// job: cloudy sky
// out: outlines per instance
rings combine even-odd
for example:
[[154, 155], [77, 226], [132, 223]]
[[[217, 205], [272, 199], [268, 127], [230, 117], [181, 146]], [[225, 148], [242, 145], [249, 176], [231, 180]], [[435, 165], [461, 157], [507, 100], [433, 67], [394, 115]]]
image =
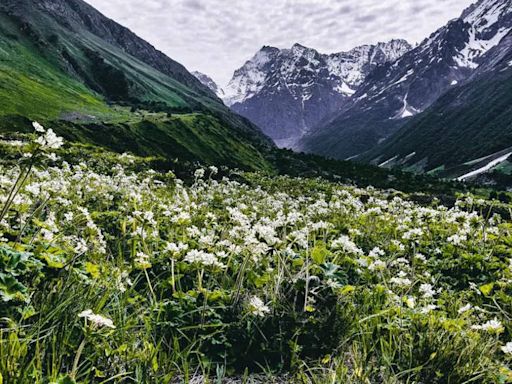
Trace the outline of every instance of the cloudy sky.
[[174, 59], [182, 63], [190, 70], [198, 70], [210, 75], [221, 85], [225, 85], [235, 69], [239, 67], [265, 44], [287, 49], [297, 42], [325, 53], [330, 53], [348, 50], [358, 45], [388, 40], [392, 38], [405, 38], [412, 43], [419, 42], [451, 19], [458, 16], [473, 0], [85, 0], [108, 16], [128, 27]]

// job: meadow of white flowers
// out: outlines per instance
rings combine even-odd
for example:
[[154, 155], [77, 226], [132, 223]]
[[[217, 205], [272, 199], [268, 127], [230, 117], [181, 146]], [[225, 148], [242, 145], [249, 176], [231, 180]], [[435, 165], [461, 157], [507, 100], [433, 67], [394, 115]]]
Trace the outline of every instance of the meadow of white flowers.
[[512, 383], [512, 262], [512, 223], [481, 208], [489, 202], [463, 195], [452, 208], [435, 201], [426, 207], [412, 202], [401, 192], [352, 187], [325, 181], [240, 173], [220, 177], [216, 167], [197, 170], [191, 183], [180, 182], [172, 174], [143, 169], [133, 170], [134, 156], [120, 155], [105, 168], [89, 162], [69, 163], [58, 157], [63, 140], [36, 123], [37, 136], [32, 141], [4, 140], [2, 145], [17, 149], [20, 160], [0, 164], [0, 376], [0, 383], [72, 383], [143, 382], [168, 383], [178, 377], [184, 382], [199, 374], [221, 383], [223, 377], [251, 372], [289, 372], [296, 383]]

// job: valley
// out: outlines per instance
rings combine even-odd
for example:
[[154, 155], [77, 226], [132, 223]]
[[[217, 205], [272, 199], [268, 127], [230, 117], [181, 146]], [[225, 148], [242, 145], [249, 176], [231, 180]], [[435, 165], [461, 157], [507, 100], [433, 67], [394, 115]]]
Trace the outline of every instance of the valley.
[[[105, 384], [109, 383], [202, 384], [405, 384], [512, 383], [512, 0], [478, 0], [460, 13], [454, 2], [409, 0], [392, 5], [372, 0], [365, 7], [350, 1], [258, 2], [168, 1], [0, 0], [0, 384]], [[445, 24], [450, 6], [460, 14], [420, 41], [417, 36], [427, 29], [420, 18], [434, 18], [437, 26]], [[416, 34], [376, 40], [377, 35], [403, 31], [406, 23]], [[203, 72], [174, 60], [198, 57]], [[228, 61], [236, 68], [225, 84], [218, 83]], [[140, 36], [114, 20], [134, 25]], [[214, 43], [223, 49], [205, 52]]]

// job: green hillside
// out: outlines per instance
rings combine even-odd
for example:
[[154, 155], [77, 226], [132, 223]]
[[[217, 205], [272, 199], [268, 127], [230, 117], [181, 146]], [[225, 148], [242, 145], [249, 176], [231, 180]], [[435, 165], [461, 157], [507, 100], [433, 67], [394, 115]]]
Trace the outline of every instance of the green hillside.
[[[7, 1], [0, 5], [0, 114], [0, 133], [28, 129], [32, 119], [54, 126], [56, 131], [67, 139], [106, 146], [117, 151], [132, 151], [141, 155], [154, 154], [166, 158], [242, 167], [250, 169], [268, 169], [269, 165], [262, 155], [272, 144], [254, 125], [234, 114], [180, 65], [165, 56], [127, 30], [103, 16], [83, 2], [74, 0], [63, 4], [64, 14], [59, 17], [45, 8], [55, 2]], [[101, 27], [113, 36], [103, 34], [79, 20], [94, 20], [94, 28]], [[122, 44], [141, 48], [128, 54], [129, 49]], [[151, 58], [151, 65], [133, 55]]]
[[456, 87], [444, 95], [426, 111], [414, 118], [395, 135], [375, 149], [361, 156], [363, 160], [381, 163], [396, 157], [392, 162], [414, 171], [425, 171], [449, 169], [470, 161], [491, 155], [512, 146], [512, 69], [509, 63], [512, 56], [512, 50], [505, 47], [496, 53], [502, 55], [493, 61], [489, 60], [493, 66], [483, 67], [467, 82]]

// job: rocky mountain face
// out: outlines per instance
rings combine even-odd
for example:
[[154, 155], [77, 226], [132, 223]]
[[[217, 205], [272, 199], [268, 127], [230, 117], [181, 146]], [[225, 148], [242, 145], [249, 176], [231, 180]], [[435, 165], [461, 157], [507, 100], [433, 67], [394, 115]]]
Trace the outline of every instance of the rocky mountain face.
[[502, 154], [503, 149], [512, 148], [512, 30], [498, 44], [479, 59], [479, 65], [467, 80], [454, 87], [438, 99], [430, 108], [407, 123], [399, 132], [384, 143], [365, 154], [362, 158], [375, 164], [383, 164], [388, 167], [400, 167], [419, 172], [429, 172], [450, 177], [470, 172], [474, 167], [483, 167], [487, 165], [485, 161], [495, 161], [494, 153], [498, 157], [512, 153], [512, 149]]
[[265, 46], [241, 68], [237, 70], [225, 90], [224, 100], [233, 110], [254, 122], [279, 145], [293, 148], [295, 141], [308, 132], [326, 117], [343, 107], [370, 73], [379, 66], [396, 60], [412, 47], [404, 40], [394, 40], [389, 42], [358, 47], [350, 51], [327, 55], [296, 43], [291, 49], [281, 49]]
[[460, 18], [451, 21], [422, 42], [419, 46], [405, 54], [395, 62], [378, 68], [369, 75], [346, 105], [342, 108], [338, 114], [316, 127], [313, 132], [302, 140], [299, 145], [300, 149], [341, 159], [355, 156], [371, 149], [395, 133], [413, 117], [423, 112], [448, 91], [469, 79], [484, 62], [485, 54], [498, 45], [512, 28], [512, 2], [508, 0], [481, 0], [465, 10]]
[[209, 76], [203, 73], [197, 71], [193, 71], [192, 73], [201, 83], [207, 87], [213, 92], [220, 98], [224, 98], [225, 97], [225, 93], [223, 89]]
[[36, 7], [62, 25], [75, 32], [87, 31], [103, 41], [120, 48], [125, 52], [161, 72], [198, 91], [204, 92], [205, 89], [187, 69], [158, 50], [146, 41], [140, 38], [128, 29], [105, 16], [84, 1], [80, 0], [33, 0], [31, 5], [26, 5], [25, 0], [18, 1], [12, 0], [3, 0], [13, 13], [18, 13], [22, 18], [25, 14], [23, 8], [30, 12]]

